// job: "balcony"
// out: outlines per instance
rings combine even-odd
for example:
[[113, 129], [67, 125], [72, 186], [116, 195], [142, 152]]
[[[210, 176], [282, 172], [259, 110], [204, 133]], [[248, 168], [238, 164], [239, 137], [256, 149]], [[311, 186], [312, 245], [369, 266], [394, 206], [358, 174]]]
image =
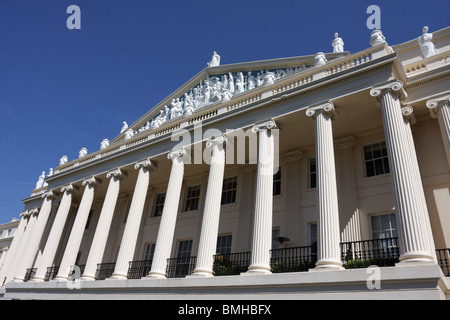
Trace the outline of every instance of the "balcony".
[[[341, 259], [346, 269], [365, 268], [374, 265], [381, 267], [395, 266], [399, 260], [400, 254], [398, 238], [385, 238], [341, 243]], [[271, 250], [271, 267], [273, 273], [303, 272], [315, 268], [317, 257], [315, 247], [309, 246], [277, 249]], [[238, 275], [247, 271], [251, 261], [251, 252], [242, 252], [238, 253], [218, 254], [214, 257], [213, 271], [215, 276], [223, 276]], [[196, 263], [196, 257], [167, 258], [166, 278], [181, 278], [192, 274]], [[140, 279], [147, 276], [151, 269], [152, 260], [130, 261], [128, 272], [128, 279]], [[436, 249], [437, 261], [446, 277], [450, 277], [450, 249]], [[97, 265], [96, 280], [104, 280], [112, 276], [116, 263], [102, 263]], [[46, 281], [54, 279], [59, 271], [59, 267], [49, 267], [45, 277]], [[32, 279], [37, 269], [27, 269], [25, 281]], [[82, 275], [85, 266], [79, 266]]]
[[357, 268], [365, 268], [374, 265], [381, 267], [395, 266], [395, 263], [399, 262], [400, 252], [398, 242], [398, 238], [387, 238], [383, 239], [377, 239], [360, 241], [346, 242], [340, 244], [341, 248], [341, 259], [346, 269]]

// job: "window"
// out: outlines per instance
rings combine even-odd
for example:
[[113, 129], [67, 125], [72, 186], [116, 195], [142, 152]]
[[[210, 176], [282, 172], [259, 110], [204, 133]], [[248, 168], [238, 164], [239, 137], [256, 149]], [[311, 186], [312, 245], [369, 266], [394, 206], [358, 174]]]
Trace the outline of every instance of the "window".
[[282, 194], [281, 193], [281, 168], [279, 168], [278, 172], [274, 175], [273, 180], [273, 194], [274, 196]]
[[309, 179], [308, 184], [309, 188], [316, 188], [316, 159], [314, 158], [310, 158], [309, 161], [308, 175]]
[[156, 195], [153, 218], [154, 217], [159, 217], [162, 215], [163, 211], [166, 194], [167, 193], [160, 193]]
[[184, 241], [179, 241], [178, 245], [177, 254], [177, 258], [185, 258], [190, 257], [191, 253], [192, 245], [193, 240], [182, 240]]
[[232, 203], [234, 203], [236, 200], [237, 179], [237, 177], [231, 177], [223, 180], [222, 196], [221, 201], [221, 205]]
[[364, 156], [366, 173], [366, 177], [370, 177], [390, 173], [386, 145], [385, 141], [368, 145], [364, 146]]
[[196, 185], [198, 186], [194, 186], [188, 187], [186, 194], [186, 197], [184, 209], [185, 212], [190, 211], [197, 210], [198, 208], [199, 201], [200, 195], [200, 191], [201, 185]]
[[378, 215], [371, 217], [372, 239], [381, 239], [397, 237], [398, 236], [397, 231], [396, 220], [395, 213], [388, 214]]
[[227, 254], [231, 253], [231, 247], [232, 239], [232, 235], [221, 235], [223, 236], [218, 236], [217, 240], [216, 253], [219, 254]]
[[155, 249], [155, 245], [154, 243], [152, 244], [147, 243], [146, 245], [145, 243], [144, 255], [144, 259], [142, 260], [148, 261], [152, 261]]

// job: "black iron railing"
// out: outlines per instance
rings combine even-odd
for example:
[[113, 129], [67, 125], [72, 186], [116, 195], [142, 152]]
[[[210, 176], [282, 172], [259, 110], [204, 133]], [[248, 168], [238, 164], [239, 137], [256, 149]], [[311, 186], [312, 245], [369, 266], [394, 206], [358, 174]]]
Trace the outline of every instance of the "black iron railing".
[[48, 267], [47, 270], [44, 280], [47, 281], [53, 280], [55, 278], [59, 271], [59, 266], [55, 266], [53, 267]]
[[450, 277], [450, 248], [445, 248], [447, 249], [437, 249], [436, 252], [437, 261], [441, 268], [443, 272], [446, 277]]
[[130, 261], [129, 264], [128, 275], [128, 279], [139, 279], [143, 277], [147, 276], [151, 269], [152, 261], [150, 260], [144, 260], [142, 261]]
[[312, 248], [312, 246], [304, 246], [302, 247], [298, 247], [278, 249], [271, 250], [271, 264], [272, 272], [275, 273], [296, 272], [307, 271], [311, 268], [314, 268], [317, 260], [317, 255]]
[[345, 268], [364, 268], [372, 265], [376, 265], [380, 267], [393, 266], [399, 261], [400, 251], [397, 237], [393, 238], [366, 240], [361, 241], [345, 242], [340, 244], [341, 248], [341, 258]]
[[198, 257], [184, 257], [180, 258], [171, 258], [167, 259], [167, 263], [166, 274], [168, 278], [177, 278], [184, 277], [188, 275], [192, 274], [193, 271], [195, 267], [196, 259]]
[[29, 268], [26, 270], [25, 279], [24, 277], [24, 282], [30, 281], [34, 277], [37, 270], [37, 268]]
[[95, 277], [96, 277], [97, 280], [104, 280], [112, 276], [113, 273], [115, 268], [116, 263], [114, 262], [110, 263], [103, 263], [97, 264], [97, 268]]
[[246, 272], [250, 264], [250, 260], [251, 252], [242, 252], [239, 253], [218, 254], [214, 256], [214, 263], [213, 267], [214, 275], [217, 276], [234, 275], [238, 275], [243, 272]]

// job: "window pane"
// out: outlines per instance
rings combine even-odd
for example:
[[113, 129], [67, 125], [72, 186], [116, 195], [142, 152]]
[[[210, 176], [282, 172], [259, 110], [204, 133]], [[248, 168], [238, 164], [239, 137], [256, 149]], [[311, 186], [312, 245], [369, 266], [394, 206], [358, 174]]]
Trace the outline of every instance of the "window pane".
[[222, 194], [221, 205], [226, 204], [233, 203], [237, 200], [236, 199], [237, 177], [230, 177], [232, 178], [228, 178], [224, 179], [223, 184]]
[[368, 161], [367, 163], [366, 161], [366, 173], [367, 177], [375, 176], [375, 172], [374, 163], [372, 161]]
[[364, 154], [365, 160], [371, 160], [372, 158], [372, 150], [371, 146], [365, 146], [364, 149]]
[[380, 158], [381, 156], [381, 151], [380, 146], [379, 144], [376, 144], [372, 145], [373, 158]]

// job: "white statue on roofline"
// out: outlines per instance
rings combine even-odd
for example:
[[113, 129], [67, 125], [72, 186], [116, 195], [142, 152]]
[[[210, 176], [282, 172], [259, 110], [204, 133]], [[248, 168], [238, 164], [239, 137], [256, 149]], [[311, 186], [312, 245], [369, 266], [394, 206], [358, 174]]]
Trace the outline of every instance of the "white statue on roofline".
[[344, 43], [342, 39], [343, 38], [340, 38], [338, 33], [335, 33], [334, 36], [335, 38], [332, 43], [333, 51], [333, 53], [337, 53], [344, 52]]
[[418, 39], [418, 41], [420, 45], [423, 56], [426, 58], [430, 57], [436, 54], [434, 45], [432, 41], [433, 37], [432, 33], [428, 33], [429, 28], [427, 27], [429, 26], [424, 26], [422, 32], [423, 30], [423, 34]]
[[213, 53], [212, 59], [208, 64], [207, 62], [208, 67], [215, 67], [220, 65], [220, 57], [215, 50]]

